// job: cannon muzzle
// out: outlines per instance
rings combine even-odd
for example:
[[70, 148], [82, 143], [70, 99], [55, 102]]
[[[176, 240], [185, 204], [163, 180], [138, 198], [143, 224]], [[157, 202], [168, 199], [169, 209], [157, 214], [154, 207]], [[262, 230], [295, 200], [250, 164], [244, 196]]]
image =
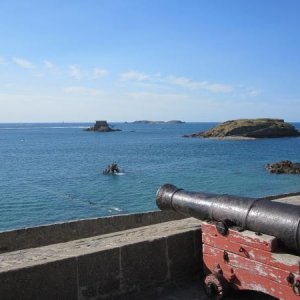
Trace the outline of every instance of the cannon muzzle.
[[202, 220], [229, 221], [234, 224], [245, 229], [270, 235], [277, 237], [286, 247], [300, 254], [300, 206], [280, 202], [276, 202], [261, 198], [253, 198], [195, 192], [186, 191], [170, 184], [165, 184], [157, 191], [156, 200], [158, 207], [162, 210], [173, 210], [179, 213]]

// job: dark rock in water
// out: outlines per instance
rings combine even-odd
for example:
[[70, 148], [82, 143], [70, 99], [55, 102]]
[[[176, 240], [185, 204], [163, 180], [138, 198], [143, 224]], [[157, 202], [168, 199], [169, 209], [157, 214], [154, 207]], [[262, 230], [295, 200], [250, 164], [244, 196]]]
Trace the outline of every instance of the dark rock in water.
[[300, 133], [294, 126], [290, 124], [285, 122], [281, 119], [274, 119], [265, 118], [261, 119], [245, 119], [233, 120], [222, 123], [211, 129], [207, 131], [203, 132], [195, 133], [190, 135], [186, 135], [183, 137], [193, 137], [216, 138], [232, 138], [236, 139], [239, 138], [243, 139], [264, 138], [294, 137], [300, 135]]
[[300, 163], [294, 163], [290, 161], [286, 160], [285, 161], [281, 161], [276, 163], [267, 164], [266, 167], [266, 168], [270, 173], [281, 174], [300, 174]]
[[110, 127], [109, 126], [107, 122], [108, 121], [96, 121], [95, 125], [90, 127], [84, 130], [87, 131], [91, 131], [104, 132], [121, 131], [120, 129], [114, 129]]
[[104, 176], [105, 175], [114, 174], [120, 173], [120, 169], [116, 162], [114, 162], [110, 165], [108, 165], [106, 169], [102, 172]]

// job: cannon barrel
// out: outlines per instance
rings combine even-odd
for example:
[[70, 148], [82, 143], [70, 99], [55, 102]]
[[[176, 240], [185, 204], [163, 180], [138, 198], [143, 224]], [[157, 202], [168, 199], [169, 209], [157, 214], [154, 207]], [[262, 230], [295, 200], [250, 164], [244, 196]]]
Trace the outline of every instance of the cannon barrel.
[[157, 191], [156, 200], [158, 207], [162, 210], [173, 210], [179, 213], [199, 219], [204, 220], [208, 220], [223, 221], [227, 220], [244, 229], [271, 235], [276, 237], [288, 248], [295, 251], [300, 255], [300, 206], [284, 203], [271, 201], [266, 199], [258, 198], [239, 197], [235, 196], [213, 194], [198, 192], [191, 192], [178, 188], [171, 184], [165, 184]]

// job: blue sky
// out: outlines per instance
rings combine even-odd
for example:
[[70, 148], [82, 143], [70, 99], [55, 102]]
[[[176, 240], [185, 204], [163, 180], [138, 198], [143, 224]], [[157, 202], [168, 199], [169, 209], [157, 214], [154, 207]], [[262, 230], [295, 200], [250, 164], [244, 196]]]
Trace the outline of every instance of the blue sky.
[[28, 1], [0, 0], [0, 122], [58, 122], [87, 121], [92, 122], [96, 119], [106, 119], [110, 121], [131, 121], [141, 119], [161, 120], [178, 119], [188, 121], [223, 121], [228, 119], [254, 117], [279, 117], [291, 121], [299, 121], [300, 101], [300, 2], [287, 0], [205, 0], [110, 0]]

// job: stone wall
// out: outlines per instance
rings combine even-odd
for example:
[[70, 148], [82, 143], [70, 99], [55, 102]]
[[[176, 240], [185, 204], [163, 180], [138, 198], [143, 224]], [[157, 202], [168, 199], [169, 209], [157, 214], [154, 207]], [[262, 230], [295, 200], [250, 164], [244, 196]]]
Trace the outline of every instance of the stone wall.
[[170, 220], [183, 219], [184, 217], [173, 212], [161, 211], [155, 211], [151, 212], [131, 214], [105, 217], [67, 222], [41, 226], [8, 231], [0, 232], [0, 253], [19, 250], [22, 249], [38, 247], [56, 243], [65, 242], [72, 240], [98, 235], [149, 225], [168, 221]]
[[[201, 265], [201, 242], [200, 240], [201, 234], [199, 230], [174, 235], [159, 239], [125, 246], [108, 252], [79, 258], [78, 263], [78, 300], [103, 299], [114, 299], [131, 293], [135, 294], [148, 288], [161, 286], [171, 281], [186, 280], [192, 278], [200, 273]], [[131, 299], [127, 295], [126, 299]]]
[[171, 282], [185, 280], [190, 280], [201, 273], [201, 242], [200, 221], [191, 218], [166, 222], [79, 240], [36, 248], [4, 253], [0, 255], [0, 300], [85, 300], [108, 299], [133, 299], [131, 295], [136, 295], [145, 289], [161, 287]]

